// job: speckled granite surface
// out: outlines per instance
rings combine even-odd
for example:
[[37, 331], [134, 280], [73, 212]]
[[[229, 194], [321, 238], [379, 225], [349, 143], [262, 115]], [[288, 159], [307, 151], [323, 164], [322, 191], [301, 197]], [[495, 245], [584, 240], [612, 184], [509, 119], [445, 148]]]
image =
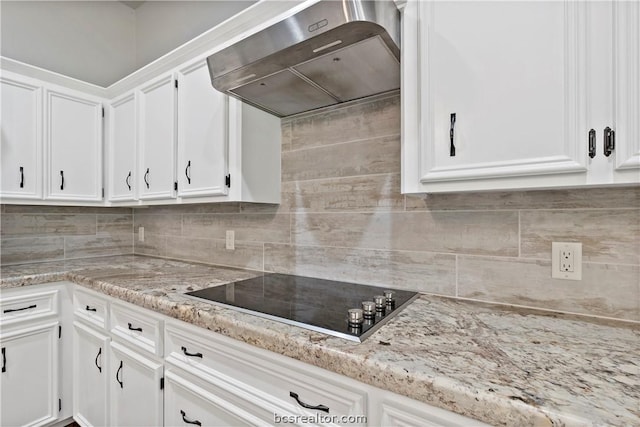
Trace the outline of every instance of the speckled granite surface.
[[184, 298], [183, 292], [255, 276], [255, 272], [216, 267], [138, 256], [118, 256], [62, 262], [9, 266], [0, 269], [0, 284], [3, 289], [61, 280], [69, 280], [86, 287], [277, 353], [492, 424], [513, 426], [640, 425], [640, 326], [598, 323], [423, 296], [360, 345], [356, 343]]

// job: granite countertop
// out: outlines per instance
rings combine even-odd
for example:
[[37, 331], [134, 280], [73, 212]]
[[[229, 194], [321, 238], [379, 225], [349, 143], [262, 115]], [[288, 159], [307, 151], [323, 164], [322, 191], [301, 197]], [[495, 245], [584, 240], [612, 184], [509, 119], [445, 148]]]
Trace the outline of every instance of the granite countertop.
[[3, 289], [69, 279], [80, 285], [271, 351], [446, 409], [495, 425], [530, 426], [614, 425], [621, 426], [640, 425], [640, 325], [634, 324], [593, 322], [561, 315], [549, 315], [423, 295], [361, 344], [186, 298], [184, 292], [253, 277], [261, 273], [141, 256], [118, 256], [61, 262], [8, 266], [0, 268], [0, 285]]

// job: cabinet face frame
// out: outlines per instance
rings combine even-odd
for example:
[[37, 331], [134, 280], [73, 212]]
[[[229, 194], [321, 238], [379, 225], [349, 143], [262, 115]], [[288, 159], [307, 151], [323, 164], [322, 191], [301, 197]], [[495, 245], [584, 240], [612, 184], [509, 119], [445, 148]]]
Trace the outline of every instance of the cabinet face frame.
[[[45, 123], [45, 132], [47, 167], [45, 168], [46, 200], [92, 201], [102, 201], [102, 154], [103, 148], [102, 144], [103, 126], [102, 114], [103, 110], [102, 103], [96, 99], [80, 96], [55, 89], [50, 88], [46, 90]], [[53, 116], [54, 112], [53, 104], [56, 99], [65, 102], [72, 102], [90, 109], [93, 123], [92, 135], [82, 135], [91, 139], [83, 143], [94, 145], [94, 154], [92, 159], [81, 159], [73, 158], [74, 152], [63, 153], [61, 155], [70, 157], [72, 163], [85, 162], [89, 161], [93, 163], [95, 185], [90, 192], [84, 192], [69, 193], [74, 190], [75, 183], [65, 180], [63, 189], [61, 189], [62, 178], [59, 174], [59, 165], [53, 165], [56, 160], [55, 156], [60, 155], [59, 150], [55, 144], [60, 143], [64, 145], [65, 141], [54, 141], [55, 135], [53, 130], [54, 122]], [[72, 148], [62, 145], [63, 149]]]
[[[0, 179], [0, 198], [12, 198], [41, 200], [43, 196], [43, 129], [42, 122], [43, 118], [42, 87], [38, 82], [16, 75], [4, 71], [0, 77], [0, 83], [3, 87], [6, 85], [30, 92], [32, 97], [31, 114], [33, 140], [22, 142], [29, 145], [29, 151], [30, 163], [10, 165], [6, 159], [8, 147], [15, 148], [12, 141], [5, 141], [6, 133], [2, 130], [2, 141], [0, 151], [3, 173]], [[15, 170], [15, 180], [8, 185], [5, 183], [8, 178], [6, 168], [13, 178]], [[0, 117], [0, 129], [6, 128], [5, 117]], [[0, 97], [4, 99], [4, 88], [0, 93]], [[20, 188], [20, 180], [25, 187]], [[5, 107], [0, 109], [5, 112]]]
[[586, 69], [586, 52], [582, 41], [586, 39], [586, 28], [585, 24], [586, 4], [566, 1], [564, 5], [564, 33], [565, 37], [564, 62], [564, 135], [558, 138], [563, 142], [563, 154], [484, 163], [462, 163], [449, 166], [441, 166], [436, 163], [436, 148], [441, 146], [435, 136], [435, 110], [433, 88], [439, 84], [433, 77], [432, 58], [430, 53], [435, 51], [434, 42], [437, 36], [434, 32], [434, 26], [437, 19], [434, 2], [416, 2], [420, 25], [417, 29], [418, 72], [416, 76], [419, 88], [418, 113], [416, 119], [421, 121], [418, 138], [419, 180], [422, 184], [436, 183], [440, 181], [469, 181], [504, 177], [511, 175], [520, 176], [565, 173], [584, 173], [587, 169], [587, 155], [584, 136], [582, 130], [586, 128], [587, 103], [585, 99]]

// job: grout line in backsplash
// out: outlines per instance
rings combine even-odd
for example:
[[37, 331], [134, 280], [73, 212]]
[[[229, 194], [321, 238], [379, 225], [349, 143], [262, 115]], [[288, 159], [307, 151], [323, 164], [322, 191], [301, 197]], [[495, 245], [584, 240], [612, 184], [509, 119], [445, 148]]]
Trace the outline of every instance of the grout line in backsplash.
[[522, 237], [521, 218], [521, 210], [518, 210], [518, 258], [522, 257]]
[[459, 257], [457, 253], [455, 256], [455, 297], [457, 298], [459, 295], [459, 268], [458, 263]]

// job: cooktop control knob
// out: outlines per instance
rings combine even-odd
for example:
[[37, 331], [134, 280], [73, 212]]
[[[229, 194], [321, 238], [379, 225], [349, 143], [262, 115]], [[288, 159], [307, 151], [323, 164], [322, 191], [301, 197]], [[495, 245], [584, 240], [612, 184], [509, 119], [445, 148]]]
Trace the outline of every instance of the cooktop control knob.
[[395, 306], [395, 292], [390, 290], [387, 290], [383, 292], [386, 299], [386, 305], [391, 306]]
[[363, 301], [362, 303], [362, 307], [365, 320], [366, 319], [373, 318], [375, 315], [375, 303], [372, 301]]
[[382, 295], [377, 295], [373, 297], [375, 298], [374, 299], [376, 311], [381, 312], [385, 311], [386, 301], [386, 297]]
[[350, 326], [361, 326], [364, 320], [363, 311], [364, 310], [356, 308], [354, 309], [349, 309], [348, 312], [348, 322]]

